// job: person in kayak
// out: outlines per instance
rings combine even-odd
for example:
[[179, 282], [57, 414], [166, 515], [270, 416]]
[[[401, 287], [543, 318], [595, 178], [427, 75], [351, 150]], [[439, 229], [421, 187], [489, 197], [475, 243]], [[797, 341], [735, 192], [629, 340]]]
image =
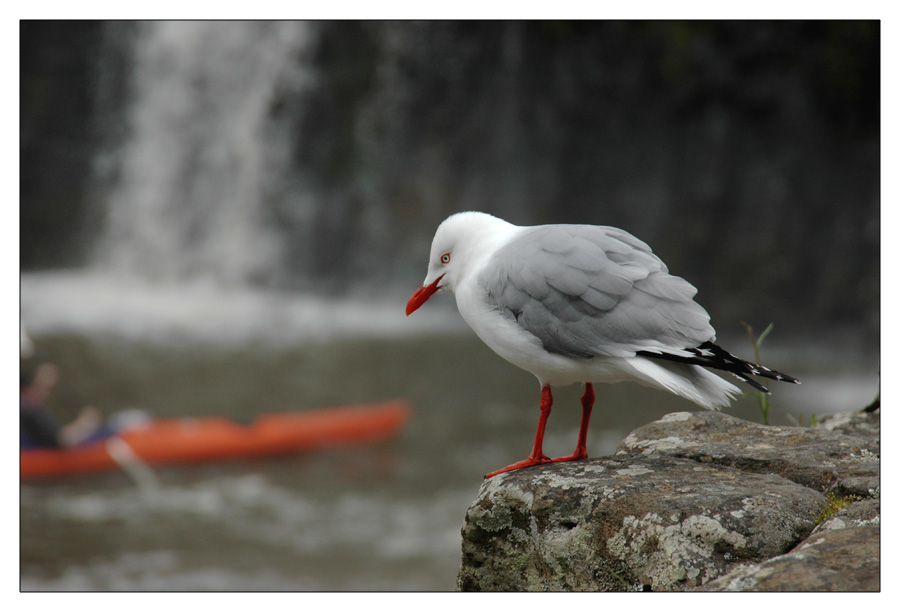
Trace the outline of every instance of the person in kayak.
[[33, 376], [23, 367], [20, 385], [20, 449], [47, 448], [68, 448], [106, 438], [113, 434], [113, 430], [104, 424], [101, 412], [94, 406], [83, 407], [75, 421], [62, 426], [47, 409], [46, 403], [60, 379], [59, 367], [52, 363], [42, 363], [35, 368]]

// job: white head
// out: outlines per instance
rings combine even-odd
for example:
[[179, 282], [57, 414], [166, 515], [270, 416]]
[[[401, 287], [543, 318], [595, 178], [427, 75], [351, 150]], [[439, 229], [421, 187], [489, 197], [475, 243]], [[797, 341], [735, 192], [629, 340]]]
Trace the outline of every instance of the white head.
[[408, 315], [417, 309], [435, 293], [446, 291], [453, 292], [467, 275], [478, 269], [483, 262], [511, 237], [518, 227], [491, 215], [479, 212], [461, 212], [453, 215], [444, 220], [438, 228], [433, 239], [426, 278], [422, 285], [409, 300], [406, 311]]

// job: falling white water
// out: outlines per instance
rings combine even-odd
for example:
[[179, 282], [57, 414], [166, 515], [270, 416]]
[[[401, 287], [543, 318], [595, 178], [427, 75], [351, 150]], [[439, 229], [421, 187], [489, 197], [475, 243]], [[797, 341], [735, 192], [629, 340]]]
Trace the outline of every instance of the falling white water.
[[[277, 275], [282, 251], [281, 235], [266, 217], [266, 199], [289, 159], [291, 134], [272, 128], [270, 118], [279, 97], [295, 95], [311, 82], [301, 60], [310, 40], [309, 24], [299, 22], [153, 22], [140, 24], [134, 50], [132, 100], [128, 112], [128, 135], [120, 153], [120, 174], [108, 197], [108, 230], [98, 256], [97, 266], [158, 281], [207, 280], [226, 287]], [[301, 197], [294, 203], [296, 215], [303, 215], [304, 203]]]

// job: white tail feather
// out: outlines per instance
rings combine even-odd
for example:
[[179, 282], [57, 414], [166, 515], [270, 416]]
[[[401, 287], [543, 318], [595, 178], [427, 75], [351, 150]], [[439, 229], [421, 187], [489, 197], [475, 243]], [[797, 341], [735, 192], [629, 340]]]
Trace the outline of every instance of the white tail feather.
[[626, 358], [626, 360], [636, 373], [636, 382], [672, 392], [707, 409], [716, 410], [729, 405], [733, 399], [741, 393], [739, 388], [701, 367], [694, 365], [656, 360], [639, 357]]

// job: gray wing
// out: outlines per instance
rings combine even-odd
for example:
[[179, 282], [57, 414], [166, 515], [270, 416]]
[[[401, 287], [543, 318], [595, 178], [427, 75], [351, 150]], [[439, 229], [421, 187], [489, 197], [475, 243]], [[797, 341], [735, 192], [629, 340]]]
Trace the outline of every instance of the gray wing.
[[640, 350], [675, 352], [716, 338], [707, 312], [693, 300], [697, 290], [685, 280], [669, 274], [665, 265], [646, 244], [624, 231], [610, 227], [582, 225], [549, 225], [531, 228], [500, 249], [479, 274], [479, 280], [492, 307], [540, 339], [546, 350], [571, 357], [587, 359], [596, 355], [629, 356]]

